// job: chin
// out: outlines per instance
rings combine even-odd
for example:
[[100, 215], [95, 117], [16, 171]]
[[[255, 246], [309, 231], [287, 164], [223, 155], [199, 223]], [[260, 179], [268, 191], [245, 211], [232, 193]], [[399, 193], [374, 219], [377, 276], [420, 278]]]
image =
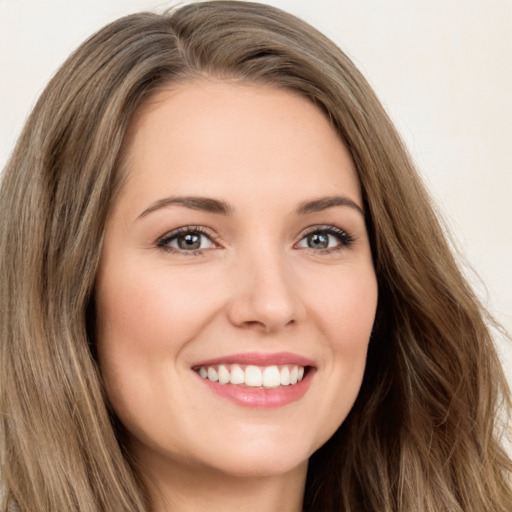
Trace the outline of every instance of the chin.
[[307, 467], [308, 457], [295, 457], [277, 456], [275, 453], [266, 455], [262, 454], [252, 457], [247, 457], [242, 460], [238, 459], [234, 460], [223, 460], [222, 463], [216, 465], [214, 469], [223, 474], [241, 478], [260, 478], [275, 477], [288, 474]]
[[260, 436], [239, 442], [226, 443], [223, 448], [214, 447], [205, 454], [204, 450], [201, 458], [204, 463], [222, 473], [238, 477], [272, 477], [289, 473], [306, 466], [310, 455], [320, 446], [310, 447], [303, 436], [284, 435], [277, 438], [260, 434]]

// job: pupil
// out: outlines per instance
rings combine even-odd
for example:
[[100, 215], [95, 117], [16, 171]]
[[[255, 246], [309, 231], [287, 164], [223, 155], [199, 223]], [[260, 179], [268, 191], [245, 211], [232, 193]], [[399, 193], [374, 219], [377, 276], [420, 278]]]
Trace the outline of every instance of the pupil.
[[309, 235], [308, 236], [308, 246], [311, 248], [316, 248], [323, 249], [328, 247], [329, 240], [328, 239], [328, 235], [321, 233], [314, 233]]
[[192, 233], [181, 236], [178, 239], [178, 244], [181, 249], [190, 250], [199, 249], [200, 245], [200, 235]]

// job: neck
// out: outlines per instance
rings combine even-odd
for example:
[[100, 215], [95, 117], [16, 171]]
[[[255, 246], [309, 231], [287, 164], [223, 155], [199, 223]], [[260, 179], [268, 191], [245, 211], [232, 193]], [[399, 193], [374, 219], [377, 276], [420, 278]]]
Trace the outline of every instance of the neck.
[[269, 476], [238, 476], [230, 475], [208, 468], [191, 467], [184, 464], [166, 464], [165, 468], [155, 466], [143, 477], [148, 488], [153, 505], [152, 512], [194, 512], [198, 510], [207, 510], [211, 512], [227, 512], [243, 510], [247, 512], [301, 512], [307, 469], [307, 461], [287, 473]]

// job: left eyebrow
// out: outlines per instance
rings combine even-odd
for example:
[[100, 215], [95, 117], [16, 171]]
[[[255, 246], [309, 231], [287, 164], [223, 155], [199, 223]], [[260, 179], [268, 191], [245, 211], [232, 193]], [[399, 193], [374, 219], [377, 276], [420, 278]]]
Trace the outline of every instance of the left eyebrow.
[[340, 206], [351, 208], [357, 211], [364, 217], [365, 215], [363, 210], [357, 203], [345, 196], [338, 195], [334, 196], [329, 196], [301, 203], [297, 209], [297, 215], [303, 215], [322, 211], [329, 208]]

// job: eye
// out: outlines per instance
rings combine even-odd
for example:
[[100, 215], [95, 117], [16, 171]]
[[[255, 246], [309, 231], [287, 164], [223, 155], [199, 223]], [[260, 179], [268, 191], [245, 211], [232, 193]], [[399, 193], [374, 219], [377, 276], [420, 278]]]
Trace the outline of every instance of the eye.
[[321, 251], [341, 249], [341, 248], [349, 246], [353, 242], [353, 238], [344, 231], [334, 226], [330, 226], [326, 227], [316, 228], [310, 231], [301, 239], [297, 245], [297, 247]]
[[165, 235], [159, 240], [157, 242], [157, 247], [172, 251], [196, 253], [208, 249], [215, 248], [216, 246], [212, 239], [205, 231], [198, 227], [184, 227], [171, 232]]

